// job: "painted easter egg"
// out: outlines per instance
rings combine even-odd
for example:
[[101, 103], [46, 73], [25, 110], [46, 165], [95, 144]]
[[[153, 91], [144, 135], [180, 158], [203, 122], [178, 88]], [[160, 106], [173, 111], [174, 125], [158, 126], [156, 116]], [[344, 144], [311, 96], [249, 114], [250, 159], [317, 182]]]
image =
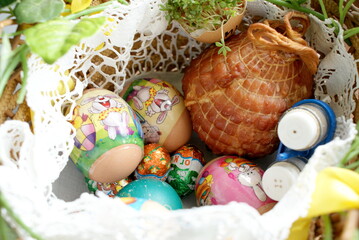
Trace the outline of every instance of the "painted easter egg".
[[87, 178], [85, 178], [89, 191], [94, 194], [97, 195], [101, 192], [109, 196], [110, 197], [115, 197], [118, 192], [129, 183], [132, 181], [130, 178], [126, 178], [112, 183], [103, 183], [97, 182], [91, 179]]
[[91, 89], [84, 92], [83, 96], [79, 99], [73, 113], [73, 118], [71, 122], [76, 129], [75, 145], [70, 155], [71, 159], [85, 176], [97, 182], [106, 183], [115, 182], [125, 178], [133, 172], [143, 157], [143, 132], [137, 116], [124, 100], [112, 92], [104, 89]]
[[179, 196], [183, 197], [188, 195], [194, 191], [195, 186], [195, 182], [201, 169], [205, 165], [205, 161], [203, 157], [203, 154], [196, 146], [188, 144], [180, 148], [172, 155], [171, 160], [171, 166], [170, 170], [168, 174], [167, 182], [175, 189]]
[[153, 178], [158, 179], [162, 181], [165, 181], [167, 177], [169, 169], [170, 169], [171, 161], [170, 155], [166, 149], [162, 146], [153, 142], [152, 144], [148, 144], [144, 146], [144, 157], [137, 167], [135, 171], [135, 179], [149, 178]]
[[139, 179], [141, 180], [136, 180], [130, 183], [123, 188], [117, 195], [119, 197], [129, 197], [142, 198], [152, 200], [157, 202], [164, 206], [170, 210], [182, 209], [183, 207], [182, 202], [180, 198], [176, 192], [168, 183], [155, 179]]
[[141, 122], [145, 138], [145, 143], [158, 143], [166, 148], [170, 152], [174, 151], [183, 145], [187, 143], [191, 136], [192, 132], [192, 126], [189, 114], [184, 104], [184, 101], [182, 96], [177, 89], [167, 82], [157, 79], [139, 79], [126, 86], [121, 94], [123, 97], [129, 104], [142, 118]]
[[168, 211], [168, 209], [163, 206], [159, 203], [154, 201], [141, 198], [127, 197], [120, 197], [119, 199], [126, 204], [134, 209], [139, 211], [150, 212]]
[[214, 159], [205, 165], [202, 169], [196, 181], [195, 193], [197, 201], [197, 205], [223, 205], [233, 201], [246, 203], [255, 208], [261, 213], [263, 213], [269, 210], [274, 206], [275, 202], [266, 195], [262, 187], [261, 182], [264, 171], [251, 161], [234, 156], [223, 156]]

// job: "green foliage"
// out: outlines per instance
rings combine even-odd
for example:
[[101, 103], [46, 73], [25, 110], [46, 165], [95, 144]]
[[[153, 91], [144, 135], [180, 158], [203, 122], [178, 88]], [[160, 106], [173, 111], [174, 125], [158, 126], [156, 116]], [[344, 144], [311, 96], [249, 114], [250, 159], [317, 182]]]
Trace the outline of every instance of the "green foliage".
[[[11, 75], [16, 68], [21, 65], [23, 70], [22, 81], [22, 87], [18, 99], [18, 103], [22, 102], [25, 96], [25, 88], [28, 70], [27, 61], [27, 56], [31, 51], [43, 57], [44, 61], [50, 64], [55, 62], [58, 58], [62, 56], [74, 45], [78, 44], [83, 38], [88, 37], [95, 33], [105, 22], [105, 18], [91, 19], [85, 19], [76, 24], [69, 20], [77, 19], [104, 10], [115, 1], [127, 5], [128, 3], [124, 0], [112, 0], [93, 7], [89, 7], [79, 12], [62, 17], [61, 13], [65, 12], [64, 8], [65, 4], [63, 0], [0, 0], [0, 13], [5, 13], [9, 15], [8, 18], [14, 19], [18, 24], [27, 23], [31, 23], [34, 25], [24, 31], [20, 31], [1, 35], [2, 44], [0, 46], [0, 97]], [[12, 50], [9, 38], [19, 35], [26, 33], [26, 42]], [[14, 11], [9, 5], [13, 3], [15, 7]], [[72, 2], [68, 0], [65, 2]]]
[[243, 7], [242, 0], [224, 0], [220, 1], [216, 0], [169, 0], [163, 5], [161, 5], [161, 10], [167, 13], [166, 17], [168, 21], [176, 20], [178, 22], [190, 33], [198, 29], [204, 29], [210, 31], [215, 30], [221, 26], [222, 22], [226, 21], [231, 17], [242, 11]]
[[1, 0], [0, 3], [0, 8], [2, 8], [8, 6], [16, 1], [17, 0]]
[[[350, 169], [359, 173], [359, 158], [358, 160], [359, 152], [359, 134], [357, 134], [354, 140], [351, 145], [350, 149], [349, 150], [344, 157], [343, 157], [338, 165], [340, 167]], [[357, 123], [356, 128], [359, 133], [359, 123]]]
[[5, 70], [9, 63], [11, 55], [11, 45], [10, 43], [8, 34], [4, 33], [2, 37], [2, 46], [0, 50], [0, 76], [4, 75]]
[[2, 37], [3, 43], [1, 47], [0, 54], [0, 97], [6, 85], [7, 81], [10, 77], [15, 68], [17, 67], [20, 62], [22, 53], [27, 53], [27, 49], [28, 49], [26, 45], [23, 45], [17, 48], [13, 51], [11, 49], [9, 38], [8, 34], [3, 33]]
[[223, 54], [225, 56], [228, 54], [226, 53], [232, 50], [227, 46], [226, 47], [225, 42], [223, 38], [222, 37], [221, 42], [216, 42], [215, 45], [220, 48], [218, 52], [218, 54]]
[[[163, 5], [161, 5], [161, 10], [167, 12], [166, 19], [169, 21], [175, 20], [180, 23], [183, 28], [189, 33], [202, 29], [202, 30], [213, 31], [221, 27], [223, 31], [223, 24], [232, 17], [244, 11], [243, 0], [220, 0], [222, 1], [214, 0], [169, 0]], [[222, 36], [221, 42], [216, 42], [216, 46], [220, 48], [217, 54], [222, 54], [226, 57], [227, 52], [231, 50], [225, 44], [223, 33]]]
[[32, 24], [30, 23], [35, 23], [44, 22], [56, 18], [54, 17], [59, 17], [65, 6], [65, 3], [61, 0], [23, 0], [17, 4], [14, 10], [17, 21], [18, 24], [27, 23]]
[[18, 236], [14, 229], [9, 226], [7, 222], [3, 219], [1, 215], [0, 216], [0, 239], [5, 240], [17, 240], [18, 238]]
[[31, 51], [41, 56], [46, 63], [51, 64], [66, 53], [71, 47], [79, 43], [82, 39], [93, 35], [105, 22], [105, 17], [98, 18], [86, 18], [77, 23], [64, 19], [54, 20], [39, 24], [24, 31], [24, 34], [26, 38], [26, 42], [30, 48]]
[[[317, 12], [314, 10], [305, 6], [307, 4], [308, 0], [299, 0], [301, 1], [295, 0], [265, 0], [267, 1], [277, 5], [291, 9], [308, 14], [311, 14], [323, 21], [328, 18], [326, 9], [323, 0], [318, 0], [319, 3], [321, 7], [322, 13]], [[339, 23], [343, 28], [344, 26], [344, 22], [346, 15], [348, 12], [350, 7], [354, 2], [356, 0], [349, 0], [344, 6], [344, 4], [343, 0], [340, 0], [338, 9], [339, 15]], [[344, 39], [344, 40], [356, 34], [359, 34], [359, 27], [355, 27], [355, 28], [345, 30], [343, 35]], [[335, 33], [338, 34], [339, 30], [337, 22], [333, 21], [332, 20], [331, 26], [335, 28]]]
[[35, 233], [26, 225], [22, 222], [22, 221], [13, 211], [7, 200], [4, 197], [1, 191], [0, 192], [0, 239], [3, 240], [10, 240], [19, 239], [17, 234], [9, 225], [4, 218], [3, 215], [6, 212], [7, 215], [12, 219], [15, 224], [22, 228], [22, 230], [28, 234], [31, 238], [38, 240], [43, 240], [40, 236]]

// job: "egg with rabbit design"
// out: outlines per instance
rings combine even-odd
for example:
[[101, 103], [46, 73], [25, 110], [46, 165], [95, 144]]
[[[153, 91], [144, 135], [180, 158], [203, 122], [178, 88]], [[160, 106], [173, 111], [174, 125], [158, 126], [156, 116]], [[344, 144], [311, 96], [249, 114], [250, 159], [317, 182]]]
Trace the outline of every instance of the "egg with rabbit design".
[[180, 92], [168, 82], [157, 79], [145, 79], [139, 79], [132, 82], [125, 86], [121, 94], [127, 102], [138, 114], [142, 120], [141, 122], [143, 130], [145, 134], [145, 143], [157, 143], [165, 147], [170, 153], [187, 143], [191, 136], [192, 132], [192, 125], [189, 113], [185, 107], [183, 98]]
[[112, 92], [104, 89], [91, 89], [84, 92], [83, 96], [77, 101], [77, 105], [74, 110], [73, 118], [71, 122], [76, 130], [75, 145], [70, 155], [72, 160], [86, 177], [98, 182], [106, 183], [118, 181], [125, 178], [131, 174], [143, 157], [143, 148], [144, 144], [142, 128], [138, 118], [136, 115], [124, 100]]
[[258, 210], [259, 213], [263, 213], [269, 210], [274, 206], [276, 202], [268, 197], [263, 190], [261, 182], [264, 171], [254, 163], [246, 159], [235, 156], [223, 156], [214, 159], [205, 165], [202, 169], [196, 181], [195, 192], [197, 203], [199, 205], [224, 205], [232, 201], [240, 202], [244, 202]]

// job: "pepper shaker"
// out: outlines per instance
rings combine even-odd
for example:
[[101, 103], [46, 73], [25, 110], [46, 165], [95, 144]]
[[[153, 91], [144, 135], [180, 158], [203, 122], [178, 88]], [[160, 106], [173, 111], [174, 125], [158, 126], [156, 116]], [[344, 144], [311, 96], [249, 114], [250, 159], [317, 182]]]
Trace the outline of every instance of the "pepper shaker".
[[296, 181], [300, 173], [318, 146], [329, 142], [333, 139], [336, 127], [336, 118], [335, 114], [328, 104], [316, 99], [306, 99], [297, 103], [291, 108], [284, 113], [279, 121], [277, 131], [280, 142], [276, 160], [265, 172], [262, 179], [262, 185], [265, 192], [271, 199], [279, 201]]

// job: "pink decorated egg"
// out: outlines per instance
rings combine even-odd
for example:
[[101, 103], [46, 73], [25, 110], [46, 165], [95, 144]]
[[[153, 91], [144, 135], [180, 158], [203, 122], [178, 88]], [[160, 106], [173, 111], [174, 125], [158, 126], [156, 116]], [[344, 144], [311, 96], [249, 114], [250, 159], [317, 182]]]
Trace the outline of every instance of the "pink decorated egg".
[[235, 156], [222, 156], [211, 161], [202, 169], [196, 181], [195, 192], [198, 205], [223, 205], [233, 201], [246, 203], [255, 208], [261, 213], [263, 213], [269, 210], [274, 206], [275, 202], [266, 195], [262, 187], [262, 178], [264, 171], [251, 161]]

